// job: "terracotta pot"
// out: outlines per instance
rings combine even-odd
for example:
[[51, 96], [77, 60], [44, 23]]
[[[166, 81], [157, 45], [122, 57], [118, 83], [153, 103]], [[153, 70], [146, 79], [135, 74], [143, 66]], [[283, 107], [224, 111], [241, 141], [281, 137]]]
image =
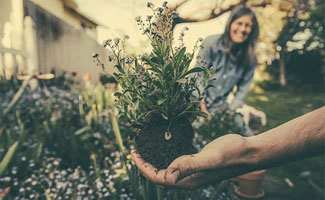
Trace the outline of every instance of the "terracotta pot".
[[238, 186], [235, 190], [235, 192], [238, 196], [243, 197], [247, 199], [256, 199], [260, 198], [264, 196], [264, 192], [261, 186], [262, 186], [262, 182], [265, 176], [265, 171], [267, 170], [258, 170], [260, 171], [256, 171], [241, 175], [235, 178], [231, 179], [233, 182], [237, 182]]
[[8, 194], [11, 188], [9, 187], [7, 187], [3, 189], [0, 189], [0, 199], [4, 198], [7, 194], [7, 192]]

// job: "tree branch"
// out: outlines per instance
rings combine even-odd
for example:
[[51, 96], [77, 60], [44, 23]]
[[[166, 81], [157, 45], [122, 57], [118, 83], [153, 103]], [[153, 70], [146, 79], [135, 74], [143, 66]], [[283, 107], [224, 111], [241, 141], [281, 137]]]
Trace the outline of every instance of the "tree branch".
[[[235, 4], [232, 5], [227, 8], [216, 11], [219, 7], [220, 9], [220, 5], [217, 4], [216, 6], [212, 8], [210, 13], [208, 15], [198, 18], [184, 17], [180, 17], [180, 16], [175, 19], [174, 18], [173, 26], [173, 30], [177, 24], [186, 23], [190, 23], [206, 21], [216, 18], [230, 11], [235, 7], [242, 4], [243, 5], [247, 4], [248, 0], [241, 0], [239, 3]], [[173, 8], [170, 9], [170, 12], [175, 11], [183, 5], [188, 2], [188, 0], [184, 0], [179, 3]], [[267, 0], [265, 0], [265, 1], [259, 4], [255, 4], [249, 6], [251, 7], [264, 7], [271, 3]], [[196, 11], [196, 13], [200, 11], [202, 10], [202, 7], [198, 9], [199, 11]], [[195, 14], [193, 13], [191, 14], [187, 15], [189, 16], [193, 16]]]
[[176, 10], [185, 3], [189, 1], [188, 0], [184, 0], [182, 1], [177, 4], [176, 4], [174, 8], [172, 8], [172, 10]]

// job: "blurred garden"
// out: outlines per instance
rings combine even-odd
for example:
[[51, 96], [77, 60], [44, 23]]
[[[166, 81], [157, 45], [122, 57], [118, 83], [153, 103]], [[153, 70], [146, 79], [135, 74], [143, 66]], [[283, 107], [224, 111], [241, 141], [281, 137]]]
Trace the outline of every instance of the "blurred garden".
[[[130, 140], [129, 135], [133, 130], [129, 121], [121, 116], [121, 107], [117, 106], [116, 100], [120, 95], [121, 85], [117, 83], [118, 76], [108, 76], [103, 72], [95, 84], [90, 76], [81, 76], [78, 71], [54, 70], [50, 73], [5, 77], [0, 75], [0, 199], [44, 199], [48, 200], [71, 199], [112, 199], [135, 200], [192, 199], [196, 200], [211, 199], [225, 200], [230, 199], [244, 199], [233, 194], [234, 183], [229, 180], [194, 190], [167, 189], [154, 185], [139, 174], [130, 157], [130, 147], [136, 145], [134, 140]], [[215, 1], [217, 5], [207, 8], [215, 10], [212, 18], [198, 17], [196, 21], [180, 14], [173, 24], [174, 28], [189, 23], [212, 20], [229, 11], [234, 5], [245, 4], [254, 8], [259, 21], [261, 31], [257, 47], [258, 65], [253, 85], [246, 99], [246, 104], [266, 114], [266, 124], [262, 125], [259, 117], [251, 115], [249, 123], [256, 135], [318, 108], [324, 106], [324, 68], [325, 60], [324, 41], [324, 2], [320, 0], [293, 0], [279, 1], [275, 0], [259, 1], [242, 0], [240, 1]], [[263, 186], [266, 200], [302, 200], [311, 199], [320, 200], [325, 198], [324, 155], [322, 155], [286, 164], [267, 170]], [[222, 135], [237, 132], [231, 113], [222, 110], [211, 118], [211, 123], [204, 123], [195, 116], [194, 145], [198, 150], [213, 139]], [[174, 11], [182, 13], [184, 9], [176, 10], [191, 1], [185, 0], [174, 3]], [[102, 65], [98, 59], [89, 69], [97, 67], [99, 72]], [[190, 68], [190, 59], [184, 58]], [[159, 105], [166, 102], [163, 100], [157, 101]], [[176, 54], [182, 56], [182, 49]], [[134, 55], [135, 49], [128, 52]], [[183, 56], [187, 56], [184, 49]], [[132, 83], [137, 83], [135, 78]]]

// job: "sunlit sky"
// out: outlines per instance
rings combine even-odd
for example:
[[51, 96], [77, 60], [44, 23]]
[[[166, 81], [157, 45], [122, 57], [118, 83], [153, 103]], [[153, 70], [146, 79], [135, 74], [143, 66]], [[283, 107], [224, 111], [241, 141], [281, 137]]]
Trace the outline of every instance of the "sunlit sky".
[[[137, 53], [145, 48], [147, 42], [146, 38], [142, 36], [135, 21], [135, 17], [140, 16], [146, 17], [144, 16], [151, 14], [151, 10], [146, 6], [147, 2], [146, 0], [75, 0], [78, 5], [81, 12], [84, 13], [89, 17], [105, 27], [98, 27], [97, 31], [98, 33], [98, 40], [100, 43], [104, 40], [108, 38], [120, 37], [126, 34], [130, 36], [130, 42]], [[227, 19], [228, 15], [225, 15], [217, 19], [199, 23], [186, 24], [178, 25], [175, 30], [175, 37], [176, 39], [180, 31], [184, 26], [188, 26], [190, 30], [186, 34], [184, 40], [186, 46], [191, 50], [197, 38], [213, 34], [222, 33], [224, 29], [225, 22]], [[181, 14], [185, 14], [199, 6], [192, 4], [181, 10]], [[161, 6], [163, 0], [150, 0], [157, 6]], [[207, 4], [203, 6], [207, 6], [215, 1], [201, 1], [200, 6]], [[178, 0], [172, 0], [168, 2], [170, 6], [174, 4]]]

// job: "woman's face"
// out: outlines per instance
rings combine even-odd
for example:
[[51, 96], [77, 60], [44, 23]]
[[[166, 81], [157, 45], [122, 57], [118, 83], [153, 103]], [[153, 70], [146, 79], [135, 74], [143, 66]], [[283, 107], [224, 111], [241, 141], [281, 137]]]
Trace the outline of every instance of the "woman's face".
[[230, 28], [230, 34], [231, 40], [235, 43], [243, 43], [248, 37], [251, 32], [253, 23], [252, 21], [252, 17], [248, 15], [244, 15], [244, 16], [238, 18], [231, 23]]

